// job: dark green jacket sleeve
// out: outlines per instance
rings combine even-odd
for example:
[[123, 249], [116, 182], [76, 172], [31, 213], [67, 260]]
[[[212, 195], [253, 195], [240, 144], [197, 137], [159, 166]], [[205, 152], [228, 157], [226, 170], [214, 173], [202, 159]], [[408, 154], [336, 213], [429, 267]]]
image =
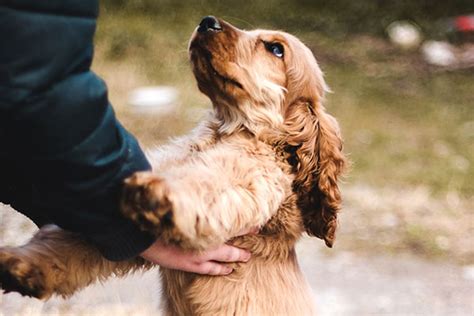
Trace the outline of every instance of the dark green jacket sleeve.
[[93, 53], [93, 41], [99, 4], [93, 0], [0, 0], [0, 163], [10, 177], [0, 178], [0, 183], [8, 181], [8, 189], [0, 197], [40, 224], [52, 222], [65, 229], [81, 233], [98, 247], [107, 259], [120, 260], [135, 256], [153, 243], [151, 237], [144, 234], [120, 216], [118, 201], [123, 179], [136, 171], [151, 169], [135, 139], [119, 124], [109, 103], [105, 83], [90, 70]]

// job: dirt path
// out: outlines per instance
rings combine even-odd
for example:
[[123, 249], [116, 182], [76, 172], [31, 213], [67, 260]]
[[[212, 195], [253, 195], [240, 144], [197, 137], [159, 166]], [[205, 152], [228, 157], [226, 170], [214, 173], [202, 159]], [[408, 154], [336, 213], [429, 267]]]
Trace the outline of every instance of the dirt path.
[[[300, 242], [297, 249], [301, 266], [314, 292], [315, 299], [321, 316], [346, 315], [447, 315], [474, 315], [474, 267], [462, 267], [442, 262], [427, 262], [412, 257], [400, 256], [396, 257], [384, 255], [368, 257], [363, 257], [336, 249], [330, 251], [330, 256], [323, 248], [321, 240], [307, 238]], [[23, 316], [34, 315], [156, 315], [159, 293], [157, 270], [135, 275], [120, 280], [116, 279], [110, 280], [102, 285], [94, 285], [77, 294], [68, 300], [56, 298], [44, 303], [34, 299], [24, 298], [16, 294], [0, 295], [0, 316], [19, 315]], [[33, 228], [22, 219], [0, 206], [0, 244], [21, 242]], [[17, 234], [21, 230], [26, 233]]]
[[315, 294], [315, 298], [322, 315], [429, 315], [444, 315], [448, 316], [461, 315], [474, 315], [474, 281], [472, 269], [468, 267], [464, 268], [446, 263], [435, 263], [423, 261], [412, 257], [396, 257], [383, 255], [370, 257], [359, 257], [351, 253], [338, 253], [330, 257], [322, 255], [314, 240], [304, 240], [299, 245], [300, 264], [306, 275]]

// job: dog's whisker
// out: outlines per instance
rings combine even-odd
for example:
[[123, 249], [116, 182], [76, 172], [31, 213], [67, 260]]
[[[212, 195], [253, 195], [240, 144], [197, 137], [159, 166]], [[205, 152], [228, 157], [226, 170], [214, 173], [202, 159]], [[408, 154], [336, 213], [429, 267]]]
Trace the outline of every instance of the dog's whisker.
[[242, 22], [248, 26], [252, 29], [254, 29], [256, 28], [253, 24], [248, 21], [238, 17], [234, 16], [223, 16], [223, 18], [229, 20], [233, 20], [237, 21]]

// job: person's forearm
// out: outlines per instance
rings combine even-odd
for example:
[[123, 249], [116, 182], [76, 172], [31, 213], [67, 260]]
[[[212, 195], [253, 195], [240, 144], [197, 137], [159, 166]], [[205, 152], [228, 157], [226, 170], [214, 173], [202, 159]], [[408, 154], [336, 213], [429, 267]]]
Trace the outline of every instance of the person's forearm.
[[149, 170], [150, 166], [135, 139], [117, 121], [108, 100], [106, 85], [90, 69], [93, 47], [93, 40], [99, 3], [95, 0], [76, 1], [58, 0], [45, 1], [23, 0], [19, 1], [2, 1], [0, 8], [0, 30], [2, 45], [0, 51], [0, 141], [2, 145], [0, 160], [15, 161], [17, 168], [24, 170], [31, 188], [28, 196], [15, 196], [12, 205], [25, 205], [18, 200], [27, 198], [31, 200], [29, 213], [44, 213], [49, 220], [66, 229], [82, 233], [99, 246], [108, 258], [116, 260], [137, 255], [154, 241], [121, 217], [118, 207], [118, 200], [123, 180], [135, 171]]

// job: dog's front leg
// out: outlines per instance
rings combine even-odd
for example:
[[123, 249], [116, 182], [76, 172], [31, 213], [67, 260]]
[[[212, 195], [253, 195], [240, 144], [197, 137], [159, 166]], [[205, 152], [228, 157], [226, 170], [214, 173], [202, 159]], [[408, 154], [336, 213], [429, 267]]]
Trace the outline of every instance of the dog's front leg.
[[274, 215], [285, 198], [291, 190], [291, 180], [270, 157], [261, 156], [257, 157], [229, 151], [206, 153], [206, 157], [198, 157], [186, 163], [158, 173], [147, 172], [137, 173], [126, 181], [122, 206], [125, 215], [137, 223], [142, 229], [155, 235], [166, 242], [186, 248], [205, 249], [224, 243], [244, 230], [263, 225]]
[[30, 296], [42, 299], [46, 299], [55, 294], [67, 297], [98, 279], [103, 280], [113, 273], [120, 274], [130, 270], [142, 263], [141, 259], [118, 262], [112, 262], [103, 258], [97, 249], [82, 239], [79, 235], [65, 231], [53, 225], [48, 225], [40, 229], [28, 243], [20, 247], [0, 247], [0, 287], [7, 292], [18, 292], [26, 296]]

